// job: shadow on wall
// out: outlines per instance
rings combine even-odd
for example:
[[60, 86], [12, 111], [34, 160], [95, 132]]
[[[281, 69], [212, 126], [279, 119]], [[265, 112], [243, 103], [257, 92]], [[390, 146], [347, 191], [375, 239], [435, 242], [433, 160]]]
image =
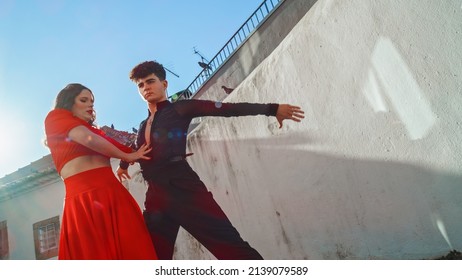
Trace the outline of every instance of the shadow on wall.
[[[350, 158], [288, 148], [292, 145], [309, 143], [314, 144], [315, 140], [301, 135], [290, 135], [271, 138], [224, 141], [199, 140], [202, 151], [195, 150], [195, 156], [189, 160], [218, 200], [232, 220], [241, 220], [239, 227], [255, 227], [244, 231], [250, 232], [257, 247], [266, 259], [418, 259], [433, 258], [462, 247], [462, 227], [460, 223], [462, 193], [461, 188], [462, 176], [437, 171], [406, 163], [387, 161]], [[237, 204], [244, 209], [232, 209], [233, 204]], [[260, 234], [266, 227], [265, 235]]]

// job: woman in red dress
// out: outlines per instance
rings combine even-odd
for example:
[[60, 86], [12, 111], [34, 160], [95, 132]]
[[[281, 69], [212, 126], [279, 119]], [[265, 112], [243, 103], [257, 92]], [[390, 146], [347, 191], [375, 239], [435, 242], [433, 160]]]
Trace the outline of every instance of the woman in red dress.
[[106, 260], [117, 259], [158, 259], [143, 219], [141, 210], [135, 200], [122, 184], [118, 181], [113, 172], [110, 163], [110, 157], [122, 159], [126, 161], [133, 162], [139, 159], [149, 159], [144, 155], [150, 151], [149, 147], [143, 146], [136, 152], [105, 135], [102, 131], [92, 125], [95, 118], [95, 112], [93, 108], [94, 96], [88, 88], [80, 84], [69, 84], [58, 94], [54, 108], [48, 114], [45, 120], [46, 141], [57, 170], [64, 182], [66, 190], [60, 236], [58, 259], [91, 260], [102, 259]]

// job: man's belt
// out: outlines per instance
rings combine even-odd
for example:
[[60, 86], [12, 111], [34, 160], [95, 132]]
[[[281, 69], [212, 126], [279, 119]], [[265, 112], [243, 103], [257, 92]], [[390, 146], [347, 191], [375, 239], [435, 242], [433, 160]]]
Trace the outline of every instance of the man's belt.
[[180, 155], [171, 157], [167, 160], [170, 162], [176, 162], [180, 161], [185, 160], [186, 157], [193, 155], [193, 153], [189, 153], [185, 155]]
[[185, 156], [175, 156], [171, 157], [167, 160], [170, 162], [176, 162], [181, 161], [185, 159]]

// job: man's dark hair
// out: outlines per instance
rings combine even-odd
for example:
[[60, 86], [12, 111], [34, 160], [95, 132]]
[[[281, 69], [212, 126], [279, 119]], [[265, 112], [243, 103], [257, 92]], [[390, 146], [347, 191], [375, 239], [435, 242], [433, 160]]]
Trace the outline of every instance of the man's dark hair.
[[130, 80], [134, 82], [138, 80], [146, 77], [151, 74], [154, 74], [162, 81], [166, 79], [166, 72], [162, 64], [159, 63], [155, 61], [146, 61], [139, 64], [132, 69], [129, 76]]

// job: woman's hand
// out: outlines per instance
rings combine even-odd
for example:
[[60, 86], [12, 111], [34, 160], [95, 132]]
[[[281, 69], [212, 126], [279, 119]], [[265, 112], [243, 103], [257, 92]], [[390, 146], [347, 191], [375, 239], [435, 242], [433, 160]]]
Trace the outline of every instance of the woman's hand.
[[279, 104], [279, 106], [277, 112], [276, 117], [280, 125], [279, 128], [282, 128], [283, 122], [283, 120], [288, 119], [298, 122], [300, 122], [304, 117], [304, 111], [302, 111], [300, 107], [291, 105], [289, 104]]
[[145, 155], [150, 152], [152, 149], [152, 147], [150, 147], [146, 144], [144, 144], [136, 151], [131, 153], [127, 153], [123, 160], [127, 162], [132, 163], [140, 159], [148, 160], [151, 158]]

